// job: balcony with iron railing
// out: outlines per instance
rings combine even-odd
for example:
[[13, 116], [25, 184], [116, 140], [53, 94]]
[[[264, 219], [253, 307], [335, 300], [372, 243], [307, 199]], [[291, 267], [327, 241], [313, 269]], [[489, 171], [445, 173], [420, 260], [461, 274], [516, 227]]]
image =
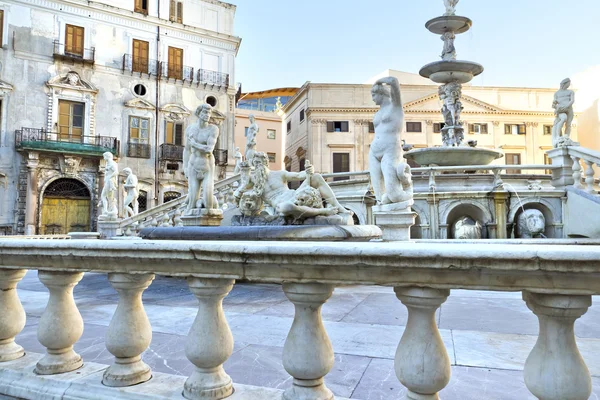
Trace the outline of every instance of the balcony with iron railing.
[[95, 62], [95, 47], [88, 48], [68, 46], [64, 44], [59, 42], [58, 40], [54, 40], [53, 45], [53, 56], [55, 60], [80, 62], [84, 64], [88, 64], [93, 65]]
[[163, 143], [159, 149], [159, 161], [175, 161], [179, 162], [183, 161], [183, 154], [184, 146], [168, 143]]
[[128, 157], [134, 158], [138, 158], [151, 159], [151, 148], [150, 144], [146, 143], [132, 142], [128, 142], [127, 158]]
[[229, 74], [205, 69], [196, 69], [193, 67], [161, 61], [153, 60], [142, 57], [134, 57], [130, 54], [123, 54], [122, 73], [128, 72], [132, 74], [137, 74], [157, 77], [168, 82], [181, 83], [200, 86], [222, 89], [227, 89], [229, 86]]
[[95, 136], [73, 135], [47, 131], [43, 128], [23, 128], [15, 131], [15, 148], [18, 150], [31, 150], [90, 155], [96, 155], [100, 156], [105, 152], [109, 151], [116, 156], [119, 152], [120, 143], [117, 138], [106, 136]]

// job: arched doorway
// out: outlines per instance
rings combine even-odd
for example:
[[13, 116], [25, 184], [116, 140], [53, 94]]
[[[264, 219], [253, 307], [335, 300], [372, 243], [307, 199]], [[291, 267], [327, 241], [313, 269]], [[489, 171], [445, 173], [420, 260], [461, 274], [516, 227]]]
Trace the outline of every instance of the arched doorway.
[[40, 230], [40, 234], [66, 234], [70, 232], [88, 232], [90, 229], [90, 212], [91, 200], [90, 193], [86, 186], [81, 182], [75, 179], [61, 178], [50, 183], [45, 190], [42, 199], [42, 218]]

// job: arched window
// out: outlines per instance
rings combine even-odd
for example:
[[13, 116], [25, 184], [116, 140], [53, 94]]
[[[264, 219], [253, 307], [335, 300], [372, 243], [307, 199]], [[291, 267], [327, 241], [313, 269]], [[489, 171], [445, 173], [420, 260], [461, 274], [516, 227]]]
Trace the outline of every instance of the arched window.
[[75, 179], [61, 178], [50, 183], [44, 192], [44, 197], [65, 198], [86, 199], [90, 199], [90, 193], [86, 186], [81, 182]]
[[147, 192], [143, 190], [141, 190], [139, 191], [138, 202], [138, 211], [141, 212], [146, 211], [147, 209]]

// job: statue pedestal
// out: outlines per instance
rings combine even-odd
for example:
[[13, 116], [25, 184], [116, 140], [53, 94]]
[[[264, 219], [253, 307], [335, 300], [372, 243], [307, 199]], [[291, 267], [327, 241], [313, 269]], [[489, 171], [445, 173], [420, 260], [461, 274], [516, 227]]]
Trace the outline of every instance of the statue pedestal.
[[372, 207], [373, 214], [375, 221], [375, 225], [379, 226], [383, 233], [382, 240], [389, 241], [405, 241], [410, 240], [410, 227], [414, 225], [417, 214], [411, 210], [412, 200], [403, 202], [376, 206]]
[[221, 222], [223, 218], [223, 211], [220, 209], [207, 209], [204, 208], [200, 209], [192, 209], [189, 214], [181, 217], [182, 222], [184, 226], [220, 226]]
[[101, 239], [105, 239], [115, 237], [117, 236], [117, 231], [121, 221], [116, 218], [110, 218], [106, 216], [100, 216], [98, 219], [97, 228]]

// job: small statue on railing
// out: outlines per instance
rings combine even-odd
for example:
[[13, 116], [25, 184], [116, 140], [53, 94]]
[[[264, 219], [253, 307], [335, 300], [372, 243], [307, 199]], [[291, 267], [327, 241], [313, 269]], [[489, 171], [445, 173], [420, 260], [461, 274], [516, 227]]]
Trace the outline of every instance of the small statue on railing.
[[[191, 124], [186, 130], [186, 143], [183, 154], [184, 173], [188, 181], [188, 194], [186, 210], [183, 218], [184, 224], [195, 225], [219, 225], [222, 218], [222, 210], [218, 209], [218, 203], [214, 194], [215, 160], [213, 153], [219, 134], [218, 126], [210, 123], [212, 114], [212, 107], [208, 104], [203, 104], [196, 109], [195, 114], [198, 118], [197, 123]], [[186, 221], [199, 218], [200, 221], [186, 223]]]
[[102, 154], [106, 163], [105, 168], [104, 185], [101, 193], [102, 213], [99, 219], [107, 220], [116, 219], [118, 214], [116, 196], [118, 185], [118, 164], [114, 161], [112, 152], [106, 152]]
[[124, 183], [124, 187], [126, 194], [125, 199], [123, 205], [123, 209], [122, 214], [124, 218], [132, 217], [138, 214], [138, 198], [139, 194], [138, 187], [138, 180], [136, 175], [132, 172], [131, 168], [128, 167], [123, 169], [124, 174], [126, 175], [126, 179]]
[[234, 154], [235, 163], [234, 174], [239, 174], [240, 172], [240, 165], [243, 161], [243, 156], [240, 151], [240, 149], [239, 147], [235, 147]]
[[554, 147], [577, 146], [580, 144], [573, 141], [570, 137], [572, 124], [574, 117], [573, 105], [575, 100], [575, 94], [573, 90], [568, 90], [572, 81], [568, 78], [561, 81], [560, 88], [555, 94], [552, 106], [555, 110], [556, 117], [552, 131], [552, 142]]
[[539, 238], [547, 238], [544, 236], [545, 226], [545, 218], [542, 212], [536, 209], [527, 209], [522, 212], [518, 219], [518, 229], [520, 238], [524, 239]]
[[[320, 174], [314, 173], [314, 168], [307, 159], [305, 163], [306, 170], [297, 173], [284, 170], [272, 171], [268, 168], [268, 156], [262, 152], [256, 152], [253, 159], [254, 170], [250, 174], [248, 180], [243, 179], [244, 184], [236, 191], [238, 207], [245, 217], [256, 217], [261, 214], [263, 205], [271, 207], [275, 215], [271, 218], [267, 215], [259, 220], [248, 218], [234, 218], [232, 223], [240, 225], [261, 224], [283, 225], [288, 224], [324, 224], [353, 225], [352, 213], [344, 208], [338, 201], [331, 189]], [[288, 189], [288, 182], [296, 182], [304, 181], [297, 190]], [[327, 206], [322, 205], [325, 201]]]
[[246, 138], [246, 142], [245, 157], [248, 162], [252, 165], [252, 160], [256, 151], [256, 137], [259, 131], [259, 127], [255, 120], [255, 115], [249, 115], [250, 126], [247, 129], [246, 134], [245, 132]]

